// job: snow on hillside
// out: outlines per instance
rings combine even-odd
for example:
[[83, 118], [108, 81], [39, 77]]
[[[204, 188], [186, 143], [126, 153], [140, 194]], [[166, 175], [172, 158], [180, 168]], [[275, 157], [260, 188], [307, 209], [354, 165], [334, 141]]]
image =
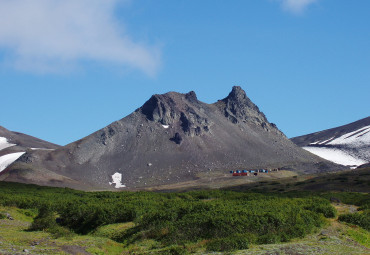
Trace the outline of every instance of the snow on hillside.
[[328, 139], [320, 139], [310, 143], [308, 146], [304, 146], [303, 148], [321, 157], [339, 164], [350, 166], [358, 166], [370, 162], [370, 124], [350, 132], [343, 134], [339, 136], [333, 136]]
[[8, 140], [4, 137], [0, 137], [0, 150], [2, 150], [9, 147], [15, 146], [17, 144], [12, 144], [8, 142]]
[[323, 141], [320, 140], [310, 143], [310, 145], [345, 145], [351, 147], [356, 147], [366, 145], [370, 145], [370, 125], [369, 125], [356, 130], [352, 132], [347, 133], [341, 136], [336, 138], [332, 137]]
[[370, 145], [370, 125], [365, 127], [364, 127], [352, 132], [346, 134], [334, 139], [327, 143], [327, 144], [332, 145], [348, 145], [352, 147], [355, 147], [365, 145]]
[[[26, 152], [18, 152], [16, 153], [12, 153], [4, 155], [0, 157], [0, 172], [2, 171], [8, 166], [16, 160], [22, 155]], [[0, 151], [2, 150], [16, 145], [17, 144], [12, 144], [8, 142], [8, 140], [4, 137], [0, 137]]]
[[349, 153], [341, 149], [324, 147], [307, 146], [302, 148], [304, 149], [323, 158], [338, 164], [349, 166], [358, 166], [367, 163], [367, 161], [361, 159], [355, 156], [350, 155]]
[[4, 170], [5, 168], [11, 164], [26, 152], [16, 152], [18, 153], [13, 153], [7, 154], [3, 156], [0, 157], [0, 172]]
[[12, 132], [0, 126], [0, 172], [1, 172], [15, 161], [29, 149], [34, 150], [52, 150], [58, 147], [57, 145], [53, 144], [47, 142], [34, 137], [23, 134], [22, 133]]

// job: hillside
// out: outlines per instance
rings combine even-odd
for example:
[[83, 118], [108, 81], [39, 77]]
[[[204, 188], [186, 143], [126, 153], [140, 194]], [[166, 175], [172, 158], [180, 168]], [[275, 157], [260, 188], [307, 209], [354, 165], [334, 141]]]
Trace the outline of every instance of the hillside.
[[34, 150], [53, 150], [59, 148], [60, 146], [22, 133], [10, 131], [0, 126], [0, 172], [4, 170], [7, 166], [11, 164], [21, 156], [27, 151]]
[[368, 117], [349, 124], [334, 128], [302, 136], [297, 137], [290, 139], [297, 145], [321, 157], [339, 164], [354, 167], [356, 167], [370, 162], [370, 117]]

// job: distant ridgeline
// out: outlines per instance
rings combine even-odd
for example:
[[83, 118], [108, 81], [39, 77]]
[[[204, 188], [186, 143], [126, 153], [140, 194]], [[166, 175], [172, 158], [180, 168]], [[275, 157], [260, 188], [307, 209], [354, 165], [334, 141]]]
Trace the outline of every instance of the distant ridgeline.
[[370, 163], [370, 116], [352, 123], [342, 126], [306, 135], [293, 138], [291, 140], [299, 146], [310, 152], [333, 162], [353, 168]]

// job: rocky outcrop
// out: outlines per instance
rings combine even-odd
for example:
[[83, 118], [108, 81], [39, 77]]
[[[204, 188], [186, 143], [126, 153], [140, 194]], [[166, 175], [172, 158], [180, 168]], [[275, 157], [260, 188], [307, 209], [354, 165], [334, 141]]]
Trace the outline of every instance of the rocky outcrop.
[[[212, 123], [208, 119], [201, 106], [194, 91], [192, 91], [186, 94], [183, 94], [172, 92], [162, 95], [154, 95], [139, 109], [146, 117], [150, 121], [156, 122], [165, 126], [171, 125], [174, 126], [180, 125], [184, 135], [191, 136], [199, 136], [204, 132], [208, 132]], [[173, 140], [179, 141], [179, 135], [175, 138]]]
[[267, 131], [273, 131], [279, 133], [283, 135], [277, 128], [275, 124], [269, 123], [266, 117], [259, 109], [247, 96], [244, 90], [239, 86], [234, 86], [228, 96], [224, 99], [220, 100], [216, 103], [226, 118], [233, 123], [236, 124], [241, 122], [248, 123], [260, 126]]

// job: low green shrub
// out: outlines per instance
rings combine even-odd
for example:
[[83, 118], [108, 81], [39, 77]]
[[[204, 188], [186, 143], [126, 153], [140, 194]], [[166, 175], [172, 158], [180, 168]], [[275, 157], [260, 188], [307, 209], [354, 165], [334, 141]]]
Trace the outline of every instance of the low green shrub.
[[49, 228], [48, 227], [47, 232], [51, 234], [53, 238], [59, 238], [63, 237], [66, 238], [70, 238], [74, 236], [74, 233], [72, 232], [68, 229], [64, 227], [57, 225], [56, 225]]
[[370, 210], [367, 210], [363, 212], [356, 212], [356, 213], [340, 215], [338, 219], [341, 221], [356, 225], [361, 227], [369, 231], [370, 231]]
[[[220, 190], [207, 190], [178, 193], [130, 192], [85, 192], [68, 189], [24, 185], [0, 182], [0, 204], [4, 206], [14, 205], [31, 216], [36, 208], [39, 212], [29, 230], [41, 230], [48, 231], [56, 237], [67, 236], [73, 233], [82, 234], [94, 233], [97, 228], [113, 224], [125, 224], [129, 222], [133, 225], [125, 230], [116, 229], [113, 233], [109, 233], [111, 239], [128, 244], [142, 241], [146, 239], [154, 239], [156, 243], [167, 246], [180, 247], [189, 243], [198, 243], [208, 239], [211, 246], [214, 241], [214, 247], [236, 247], [239, 241], [243, 239], [243, 244], [282, 242], [301, 237], [313, 232], [325, 224], [325, 217], [334, 217], [336, 212], [334, 208], [322, 193], [302, 192], [267, 193], [239, 192]], [[361, 200], [352, 195], [345, 194], [348, 200], [355, 200], [362, 206], [366, 205], [367, 196], [360, 196]], [[57, 224], [55, 220], [57, 215], [60, 220]]]
[[207, 250], [210, 251], [221, 251], [219, 252], [227, 251], [231, 251], [248, 249], [249, 248], [249, 244], [246, 238], [242, 235], [232, 235], [227, 237], [214, 239], [208, 242], [206, 246]]
[[28, 230], [33, 231], [45, 231], [48, 229], [55, 227], [57, 224], [55, 218], [54, 212], [48, 207], [47, 207], [43, 206], [45, 207], [40, 208], [39, 213], [35, 218]]
[[54, 212], [52, 211], [50, 207], [44, 206], [42, 207], [41, 207], [38, 214], [35, 218], [31, 225], [28, 229], [30, 231], [45, 231], [51, 234], [53, 238], [57, 238], [64, 237], [68, 238], [73, 236], [73, 233], [67, 228], [61, 226], [57, 224], [56, 220], [56, 216]]

